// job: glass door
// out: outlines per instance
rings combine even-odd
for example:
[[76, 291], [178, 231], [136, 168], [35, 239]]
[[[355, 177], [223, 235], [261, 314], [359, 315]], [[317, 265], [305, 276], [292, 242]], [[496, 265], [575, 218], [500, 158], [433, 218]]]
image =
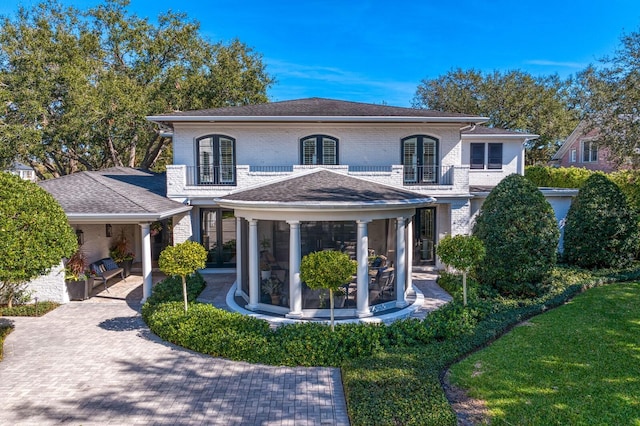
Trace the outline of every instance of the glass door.
[[208, 252], [207, 261], [207, 267], [234, 267], [236, 263], [236, 221], [233, 210], [217, 209], [201, 209], [201, 243]]
[[436, 209], [433, 207], [416, 210], [414, 231], [415, 235], [414, 240], [414, 264], [419, 265], [431, 265], [435, 264], [435, 239], [436, 235], [435, 220]]

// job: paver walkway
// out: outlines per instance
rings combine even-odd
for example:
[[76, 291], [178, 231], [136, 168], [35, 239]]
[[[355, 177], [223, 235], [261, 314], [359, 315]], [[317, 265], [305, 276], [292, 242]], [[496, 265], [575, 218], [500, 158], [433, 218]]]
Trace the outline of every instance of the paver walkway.
[[9, 318], [17, 328], [5, 339], [4, 358], [0, 363], [0, 425], [43, 425], [64, 423], [74, 425], [141, 424], [298, 425], [349, 425], [339, 369], [329, 368], [296, 368], [255, 365], [201, 355], [164, 342], [150, 332], [138, 314], [139, 304], [112, 299], [112, 303], [86, 301], [67, 304], [39, 318]]

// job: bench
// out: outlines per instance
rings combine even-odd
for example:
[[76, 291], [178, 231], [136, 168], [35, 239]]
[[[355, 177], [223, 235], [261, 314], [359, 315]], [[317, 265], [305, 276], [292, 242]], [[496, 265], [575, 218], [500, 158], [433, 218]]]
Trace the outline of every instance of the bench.
[[120, 275], [122, 279], [126, 281], [124, 275], [124, 269], [118, 266], [114, 260], [110, 258], [106, 258], [98, 260], [90, 265], [90, 271], [93, 276], [97, 279], [101, 279], [105, 288], [108, 292], [107, 285], [107, 281], [111, 278]]

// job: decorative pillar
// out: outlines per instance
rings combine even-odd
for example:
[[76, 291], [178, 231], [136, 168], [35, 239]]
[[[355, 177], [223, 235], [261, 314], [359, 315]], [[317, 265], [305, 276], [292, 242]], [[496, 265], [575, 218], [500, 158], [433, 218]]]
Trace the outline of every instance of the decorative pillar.
[[151, 247], [150, 227], [150, 223], [140, 223], [141, 231], [142, 253], [143, 288], [143, 296], [141, 302], [144, 303], [151, 295], [153, 283], [152, 276]]
[[289, 302], [290, 312], [285, 316], [289, 318], [302, 318], [302, 292], [300, 276], [301, 252], [300, 227], [300, 221], [287, 221], [290, 228], [289, 255]]
[[396, 274], [396, 307], [403, 307], [407, 305], [405, 298], [406, 274], [406, 240], [405, 217], [399, 217], [396, 222], [397, 226], [396, 227], [396, 266], [395, 270]]
[[259, 257], [258, 248], [258, 231], [257, 229], [258, 221], [254, 219], [248, 219], [249, 225], [249, 248], [248, 252], [249, 258], [249, 303], [246, 307], [250, 310], [257, 310], [259, 301], [260, 293]]
[[407, 270], [406, 283], [405, 292], [409, 290], [412, 286], [413, 259], [414, 250], [415, 244], [413, 227], [414, 221], [413, 217], [408, 220], [406, 226], [407, 256], [406, 254]]
[[235, 296], [241, 296], [242, 292], [242, 282], [243, 278], [242, 273], [243, 252], [242, 239], [242, 218], [238, 217], [236, 219], [236, 289]]
[[369, 307], [369, 282], [368, 259], [368, 221], [357, 221], [357, 259], [358, 263], [357, 274], [357, 303], [356, 314], [359, 318], [372, 316]]

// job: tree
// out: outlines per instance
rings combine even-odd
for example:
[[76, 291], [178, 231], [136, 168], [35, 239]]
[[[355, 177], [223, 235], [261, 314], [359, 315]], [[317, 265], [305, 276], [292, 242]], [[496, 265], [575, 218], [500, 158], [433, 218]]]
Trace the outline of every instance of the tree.
[[48, 272], [52, 267], [61, 263], [62, 259], [70, 257], [77, 249], [77, 239], [62, 208], [50, 194], [35, 184], [8, 173], [0, 173], [0, 290], [7, 296], [9, 307], [12, 305], [13, 297], [25, 283]]
[[489, 194], [482, 206], [473, 229], [473, 234], [482, 241], [486, 250], [485, 260], [476, 266], [476, 274], [481, 283], [496, 288], [502, 295], [529, 296], [539, 295], [543, 288], [543, 282], [548, 276], [556, 263], [556, 255], [559, 239], [559, 232], [553, 209], [536, 186], [521, 175], [512, 174], [503, 179]]
[[266, 72], [261, 56], [238, 40], [226, 44], [208, 42], [199, 33], [199, 23], [188, 20], [185, 14], [169, 12], [160, 15], [156, 24], [127, 12], [128, 0], [111, 0], [85, 11], [64, 7], [52, 0], [48, 0], [28, 10], [21, 7], [15, 19], [1, 18], [0, 24], [0, 161], [11, 161], [17, 158], [34, 167], [41, 177], [62, 175], [78, 171], [125, 165], [145, 168], [160, 167], [165, 160], [171, 139], [157, 132], [154, 125], [146, 120], [144, 116], [175, 111], [267, 102], [266, 90], [274, 81]]
[[447, 234], [438, 244], [436, 250], [438, 255], [443, 263], [463, 272], [463, 305], [467, 306], [467, 289], [466, 280], [468, 272], [477, 265], [484, 257], [486, 252], [481, 240], [474, 236], [462, 235], [457, 235], [453, 237]]
[[308, 254], [302, 258], [300, 269], [300, 279], [311, 289], [329, 289], [331, 317], [331, 330], [334, 331], [334, 307], [333, 292], [351, 281], [357, 270], [357, 262], [351, 260], [348, 254], [336, 251], [321, 251]]
[[590, 66], [578, 76], [582, 86], [583, 106], [588, 124], [588, 130], [598, 129], [597, 143], [601, 146], [607, 148], [609, 160], [619, 165], [628, 163], [637, 169], [640, 165], [640, 89], [640, 31], [622, 35], [620, 40], [621, 44], [613, 56], [601, 59], [601, 67]]
[[207, 252], [201, 244], [191, 241], [187, 241], [173, 246], [166, 247], [160, 254], [158, 262], [159, 267], [162, 272], [169, 276], [181, 276], [182, 280], [183, 295], [185, 314], [188, 310], [188, 306], [186, 280], [186, 276], [193, 274], [196, 270], [204, 268], [207, 256]]
[[527, 142], [527, 163], [532, 164], [548, 161], [564, 139], [568, 136], [578, 123], [579, 112], [577, 108], [571, 80], [562, 80], [556, 75], [539, 77], [535, 77], [523, 71], [515, 70], [504, 72], [483, 73], [474, 69], [469, 70], [455, 69], [435, 79], [425, 79], [418, 87], [413, 102], [414, 106], [442, 111], [472, 114], [489, 117], [488, 126], [535, 133], [541, 135], [538, 139]]
[[630, 207], [626, 198], [617, 185], [600, 172], [589, 177], [573, 201], [568, 213], [565, 227], [564, 240], [564, 254], [567, 262], [585, 268], [622, 267], [630, 264], [638, 248], [638, 224], [636, 215]]

